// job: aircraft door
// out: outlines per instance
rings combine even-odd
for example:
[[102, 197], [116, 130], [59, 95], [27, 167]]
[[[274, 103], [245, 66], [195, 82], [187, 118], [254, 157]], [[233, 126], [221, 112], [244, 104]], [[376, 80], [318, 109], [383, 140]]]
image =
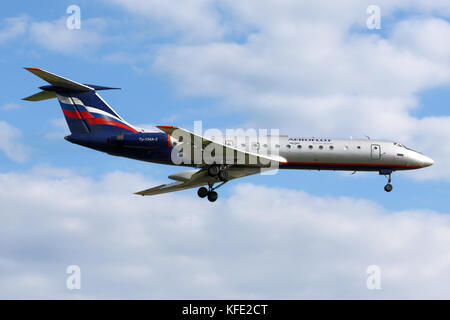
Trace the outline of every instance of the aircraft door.
[[376, 144], [372, 144], [371, 147], [371, 158], [376, 160], [380, 159], [381, 155], [381, 150], [380, 145]]

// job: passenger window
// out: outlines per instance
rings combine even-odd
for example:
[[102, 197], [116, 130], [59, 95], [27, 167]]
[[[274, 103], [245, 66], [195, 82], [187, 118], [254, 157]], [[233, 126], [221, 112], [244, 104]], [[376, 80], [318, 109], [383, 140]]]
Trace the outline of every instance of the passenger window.
[[329, 146], [329, 149], [332, 150], [335, 148], [333, 146]]
[[311, 145], [310, 144], [308, 148], [311, 150], [313, 149], [313, 146]]
[[297, 148], [300, 149], [303, 147], [301, 145], [297, 145]]
[[286, 145], [286, 146], [289, 150], [291, 147], [291, 145]]
[[322, 144], [321, 146], [320, 144], [319, 149], [322, 150], [323, 148]]

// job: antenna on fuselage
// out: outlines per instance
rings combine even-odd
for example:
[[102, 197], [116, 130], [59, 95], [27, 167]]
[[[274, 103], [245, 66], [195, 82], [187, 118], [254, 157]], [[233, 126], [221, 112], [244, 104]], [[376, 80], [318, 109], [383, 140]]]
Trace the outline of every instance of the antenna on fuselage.
[[371, 140], [370, 136], [364, 135], [369, 139], [367, 140]]

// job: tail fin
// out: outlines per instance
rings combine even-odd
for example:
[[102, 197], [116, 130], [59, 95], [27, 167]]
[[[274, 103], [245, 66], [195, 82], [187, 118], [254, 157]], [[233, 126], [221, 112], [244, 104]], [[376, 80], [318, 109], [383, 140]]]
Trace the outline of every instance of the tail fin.
[[100, 96], [96, 91], [100, 90], [119, 89], [93, 85], [82, 84], [43, 70], [35, 68], [24, 68], [49, 83], [50, 85], [40, 87], [42, 91], [23, 99], [30, 101], [40, 101], [53, 98], [58, 99], [67, 122], [71, 133], [95, 133], [114, 134], [135, 132], [139, 129], [131, 125], [121, 118]]

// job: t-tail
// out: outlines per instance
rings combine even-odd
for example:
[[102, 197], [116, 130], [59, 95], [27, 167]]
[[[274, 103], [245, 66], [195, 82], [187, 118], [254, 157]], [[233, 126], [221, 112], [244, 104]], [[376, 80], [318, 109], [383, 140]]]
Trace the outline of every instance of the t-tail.
[[82, 84], [43, 70], [36, 68], [24, 68], [50, 84], [39, 88], [43, 91], [22, 99], [30, 101], [40, 101], [53, 98], [57, 98], [61, 106], [64, 115], [70, 130], [73, 135], [83, 134], [108, 136], [122, 134], [135, 133], [142, 130], [128, 123], [113, 110], [100, 96], [97, 91], [101, 90], [120, 89], [87, 84]]

